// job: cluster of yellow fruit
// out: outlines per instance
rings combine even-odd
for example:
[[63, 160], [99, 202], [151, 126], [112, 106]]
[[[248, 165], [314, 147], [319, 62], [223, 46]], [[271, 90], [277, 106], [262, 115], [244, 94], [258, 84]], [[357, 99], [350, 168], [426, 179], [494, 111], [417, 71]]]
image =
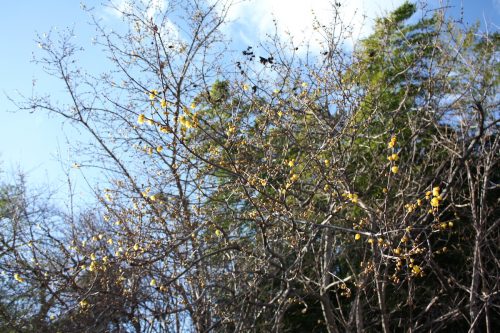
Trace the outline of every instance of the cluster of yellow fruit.
[[[434, 187], [432, 191], [427, 191], [426, 194], [426, 199], [429, 200], [430, 198], [430, 203], [432, 207], [436, 208], [439, 207], [440, 203], [442, 200], [442, 198], [440, 194], [440, 188], [438, 187]], [[431, 198], [432, 195], [432, 200]]]
[[[198, 126], [198, 122], [197, 113], [192, 114], [187, 107], [183, 107], [184, 114], [179, 116], [177, 120], [181, 126], [181, 130], [184, 132], [188, 129], [193, 128]], [[164, 99], [160, 99], [158, 90], [154, 89], [149, 92], [149, 98], [153, 107], [155, 107], [155, 102], [159, 101], [160, 106], [163, 111], [163, 114], [167, 115], [167, 110], [168, 102]], [[140, 126], [141, 125], [147, 122], [150, 126], [155, 124], [154, 120], [145, 116], [146, 115], [142, 113], [138, 115], [137, 122]], [[160, 132], [164, 133], [168, 133], [172, 131], [170, 127], [164, 125], [158, 124]], [[196, 104], [192, 103], [190, 108], [195, 109], [196, 108]]]
[[348, 198], [351, 202], [355, 204], [358, 203], [358, 195], [354, 193], [347, 192], [342, 195]]
[[[399, 167], [395, 164], [392, 163], [392, 162], [395, 162], [399, 160], [399, 158], [398, 154], [394, 153], [393, 153], [386, 158], [391, 162], [391, 163], [391, 172], [395, 174], [399, 172]], [[392, 136], [388, 144], [388, 148], [391, 149], [393, 149], [396, 145], [397, 140], [395, 136]]]

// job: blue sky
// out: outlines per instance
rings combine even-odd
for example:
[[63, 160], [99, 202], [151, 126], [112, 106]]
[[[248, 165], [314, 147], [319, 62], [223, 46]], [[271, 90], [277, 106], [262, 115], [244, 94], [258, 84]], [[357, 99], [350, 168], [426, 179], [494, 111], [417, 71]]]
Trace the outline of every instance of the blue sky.
[[[68, 154], [67, 138], [71, 141], [80, 136], [69, 126], [62, 124], [59, 118], [45, 114], [30, 114], [26, 112], [10, 113], [18, 108], [6, 98], [5, 93], [16, 100], [20, 100], [19, 93], [29, 96], [32, 90], [32, 83], [35, 78], [38, 92], [49, 92], [54, 99], [65, 100], [60, 83], [46, 75], [41, 68], [30, 62], [34, 53], [40, 53], [34, 40], [37, 32], [41, 34], [55, 28], [75, 27], [75, 40], [89, 50], [81, 60], [92, 71], [99, 72], [99, 50], [91, 45], [93, 30], [87, 23], [90, 19], [80, 7], [80, 1], [47, 0], [43, 1], [34, 0], [20, 1], [3, 1], [0, 16], [0, 43], [3, 47], [0, 57], [0, 170], [10, 173], [18, 168], [28, 174], [28, 179], [37, 184], [50, 184], [53, 190], [64, 186], [65, 178], [63, 170], [71, 170], [71, 164], [74, 157]], [[310, 3], [303, 0], [255, 0], [235, 8], [230, 15], [235, 23], [226, 30], [245, 42], [257, 31], [257, 35], [264, 33], [269, 27], [272, 18], [269, 13], [275, 11], [275, 17], [296, 34], [307, 34], [308, 27], [296, 23], [310, 5], [321, 14], [325, 0], [314, 0]], [[455, 7], [451, 11], [455, 17], [460, 17], [460, 4], [463, 4], [465, 21], [471, 23], [476, 21], [487, 22], [492, 30], [498, 30], [500, 23], [500, 0], [455, 0], [450, 3]], [[347, 13], [353, 13], [356, 6], [361, 6], [367, 15], [373, 17], [393, 8], [402, 2], [398, 0], [389, 1], [359, 0], [357, 1], [344, 1]], [[121, 23], [119, 19], [108, 11], [99, 8], [98, 13], [112, 25]], [[100, 7], [101, 0], [85, 1], [88, 6]], [[361, 34], [366, 33], [369, 26], [365, 24]], [[58, 156], [62, 157], [63, 163], [58, 162]], [[431, 4], [439, 3], [433, 0]], [[348, 20], [350, 14], [345, 14]]]

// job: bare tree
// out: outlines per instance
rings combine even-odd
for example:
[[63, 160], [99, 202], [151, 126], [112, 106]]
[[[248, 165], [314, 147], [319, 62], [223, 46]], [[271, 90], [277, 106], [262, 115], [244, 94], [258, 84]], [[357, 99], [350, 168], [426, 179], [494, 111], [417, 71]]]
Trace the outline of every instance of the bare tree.
[[51, 295], [58, 300], [61, 328], [69, 317], [76, 322], [74, 329], [93, 331], [219, 332], [302, 331], [332, 332], [465, 330], [494, 332], [498, 326], [498, 97], [497, 35], [477, 35], [477, 30], [455, 26], [439, 11], [431, 11], [415, 24], [407, 24], [417, 6], [407, 3], [376, 23], [375, 32], [348, 52], [343, 43], [350, 30], [340, 20], [339, 4], [332, 4], [333, 22], [329, 25], [313, 22], [324, 40], [319, 51], [300, 54], [302, 46], [276, 36], [232, 55], [221, 31], [230, 4], [219, 2], [170, 2], [165, 9], [139, 0], [117, 9], [126, 25], [125, 31], [110, 31], [96, 19], [97, 43], [103, 47], [114, 69], [95, 78], [78, 67], [75, 58], [79, 48], [71, 43], [72, 31], [53, 39], [39, 39], [45, 55], [38, 61], [63, 83], [71, 104], [59, 106], [46, 96], [27, 99], [21, 108], [59, 114], [94, 139], [82, 152], [80, 164], [101, 168], [110, 182], [95, 190], [102, 210], [70, 221], [62, 238], [53, 236], [61, 250], [56, 268], [46, 273], [60, 285]]

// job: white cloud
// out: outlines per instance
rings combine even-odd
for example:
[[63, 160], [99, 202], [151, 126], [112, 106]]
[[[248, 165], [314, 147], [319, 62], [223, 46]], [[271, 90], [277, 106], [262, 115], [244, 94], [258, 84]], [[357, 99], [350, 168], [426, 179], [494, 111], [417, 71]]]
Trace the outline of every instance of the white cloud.
[[155, 16], [156, 14], [165, 10], [168, 4], [166, 0], [111, 0], [110, 2], [111, 6], [106, 8], [106, 12], [110, 13], [116, 17], [121, 18], [124, 12], [131, 12], [134, 7], [134, 3], [139, 3], [145, 8], [146, 12], [146, 17], [151, 18]]
[[128, 0], [112, 0], [109, 5], [104, 8], [104, 12], [108, 13], [117, 18], [121, 18], [123, 14], [123, 12], [130, 12], [132, 7], [130, 1]]
[[[315, 19], [322, 25], [331, 26], [335, 11], [338, 10], [339, 18], [344, 24], [352, 27], [352, 33], [346, 41], [346, 46], [351, 47], [359, 38], [366, 37], [372, 31], [375, 18], [382, 16], [401, 5], [405, 0], [268, 0], [236, 0], [230, 9], [227, 18], [231, 23], [225, 26], [224, 31], [227, 35], [232, 37], [234, 42], [246, 45], [254, 45], [265, 39], [266, 34], [274, 34], [276, 21], [276, 31], [280, 37], [285, 38], [292, 36], [293, 42], [297, 45], [303, 42], [308, 42], [310, 48], [314, 51], [318, 51], [322, 48], [320, 44], [322, 39], [321, 35], [314, 29], [313, 24]], [[108, 9], [115, 17], [122, 17], [121, 11], [132, 11], [132, 3], [139, 3], [145, 12], [147, 17], [153, 17], [168, 8], [168, 0], [112, 0], [111, 2], [116, 9]], [[161, 28], [164, 32], [168, 31], [170, 36], [179, 39], [178, 27], [172, 22], [168, 21], [169, 25]], [[340, 6], [335, 8], [331, 5], [336, 2], [340, 2]], [[216, 3], [218, 0], [206, 0], [210, 3]]]
[[[228, 28], [232, 36], [239, 34], [243, 36], [242, 40], [260, 41], [266, 34], [272, 34], [275, 30], [273, 19], [277, 21], [277, 33], [284, 38], [289, 32], [295, 42], [310, 41], [313, 49], [318, 49], [320, 36], [313, 28], [314, 17], [322, 24], [329, 25], [335, 12], [330, 0], [252, 0], [234, 4], [227, 16], [232, 22]], [[373, 28], [374, 18], [382, 16], [402, 4], [404, 0], [379, 1], [375, 0], [336, 0], [342, 4], [339, 8], [339, 18], [346, 24], [352, 25], [353, 29], [352, 39], [347, 42], [352, 44], [356, 40], [369, 34]]]
[[155, 18], [159, 18], [162, 24], [158, 23], [159, 33], [162, 37], [164, 41], [177, 42], [181, 41], [179, 29], [172, 21], [164, 17], [163, 16], [168, 6], [167, 0], [111, 0], [109, 5], [105, 8], [105, 12], [112, 17], [122, 19], [124, 13], [135, 13], [138, 17], [142, 17], [141, 12], [146, 14], [142, 18], [142, 20], [133, 20], [129, 21], [130, 28], [139, 32], [149, 29], [147, 28], [144, 22], [148, 22], [147, 24], [149, 27], [149, 20], [152, 19], [156, 22]]
[[167, 1], [165, 0], [142, 0], [142, 2], [146, 4], [148, 8], [146, 12], [148, 17], [154, 18], [156, 14], [165, 10], [167, 6]]

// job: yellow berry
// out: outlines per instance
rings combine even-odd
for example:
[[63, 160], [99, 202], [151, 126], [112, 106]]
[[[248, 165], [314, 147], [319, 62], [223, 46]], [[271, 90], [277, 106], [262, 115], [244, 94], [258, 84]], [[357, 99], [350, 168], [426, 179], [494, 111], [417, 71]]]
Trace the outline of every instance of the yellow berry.
[[139, 115], [137, 120], [138, 124], [143, 124], [145, 120], [145, 115], [143, 114], [141, 114]]
[[434, 187], [432, 191], [433, 196], [438, 197], [440, 194], [440, 188], [438, 187]]

